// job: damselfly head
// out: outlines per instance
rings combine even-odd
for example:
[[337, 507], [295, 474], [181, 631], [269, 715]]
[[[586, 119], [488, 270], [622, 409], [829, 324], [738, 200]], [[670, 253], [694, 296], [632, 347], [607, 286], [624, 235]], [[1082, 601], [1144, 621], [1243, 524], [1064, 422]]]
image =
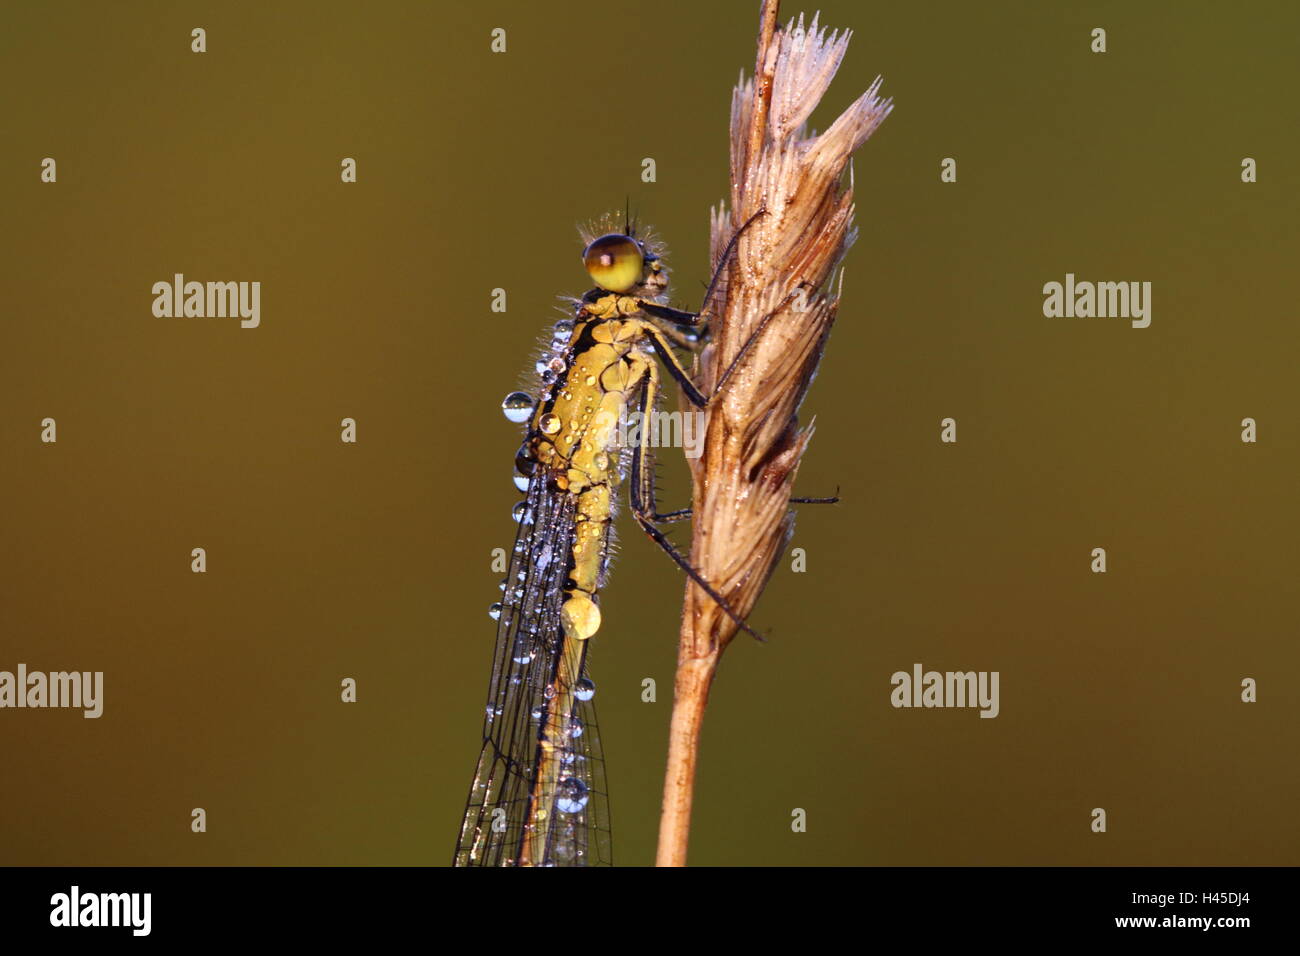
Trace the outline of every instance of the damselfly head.
[[584, 265], [593, 280], [602, 288], [610, 292], [621, 293], [627, 292], [643, 281], [652, 261], [657, 268], [658, 258], [648, 255], [643, 243], [627, 235], [616, 233], [610, 233], [597, 238], [586, 247], [583, 254]]

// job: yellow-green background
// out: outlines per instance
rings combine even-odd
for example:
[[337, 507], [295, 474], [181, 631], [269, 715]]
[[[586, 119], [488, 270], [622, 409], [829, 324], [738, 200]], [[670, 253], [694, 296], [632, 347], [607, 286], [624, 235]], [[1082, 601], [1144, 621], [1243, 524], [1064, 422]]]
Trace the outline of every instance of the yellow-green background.
[[[8, 863], [441, 864], [449, 859], [476, 753], [493, 638], [491, 549], [509, 546], [515, 430], [498, 412], [562, 295], [584, 290], [574, 223], [631, 200], [669, 243], [681, 303], [695, 302], [706, 273], [706, 208], [726, 192], [726, 127], [731, 83], [752, 61], [756, 3], [9, 3], [0, 11], [0, 77], [4, 90], [0, 262], [0, 668], [106, 671], [105, 715], [0, 710], [0, 861]], [[843, 505], [798, 516], [808, 573], [779, 569], [754, 618], [771, 643], [740, 641], [727, 653], [706, 723], [692, 849], [695, 864], [1296, 864], [1297, 720], [1297, 246], [1296, 5], [1289, 3], [821, 3], [824, 21], [856, 32], [819, 126], [883, 73], [897, 109], [855, 162], [861, 239], [849, 257], [843, 310], [804, 412], [819, 428], [799, 480], [805, 495], [842, 489]], [[681, 576], [643, 537], [626, 529], [593, 659], [610, 778], [618, 863], [652, 860], [671, 691]], [[1001, 671], [1002, 715], [891, 709], [889, 675], [920, 661], [928, 668]], [[1070, 271], [1084, 279], [1152, 281], [1153, 324], [1043, 318], [1041, 285]], [[152, 317], [150, 285], [178, 271], [195, 280], [261, 280], [262, 324]], [[687, 498], [681, 460], [666, 464], [666, 502]], [[358, 678], [360, 703], [337, 701], [342, 677]], [[1108, 549], [1110, 573], [1089, 573], [1091, 548]], [[1244, 676], [1259, 680], [1259, 704], [1238, 702]], [[1088, 52], [1092, 27], [1108, 29], [1110, 52]], [[1241, 157], [1258, 159], [1259, 183], [1239, 182]], [[958, 419], [959, 444], [938, 442], [944, 416]], [[339, 183], [342, 157], [358, 159], [359, 183]], [[958, 159], [959, 183], [939, 183], [939, 161]], [[43, 417], [58, 419], [58, 445], [38, 441]], [[338, 441], [343, 416], [359, 421], [356, 446]], [[1238, 441], [1244, 416], [1259, 421], [1259, 444]], [[38, 182], [44, 156], [58, 159], [58, 184]], [[189, 572], [191, 548], [207, 548], [208, 574]], [[491, 28], [508, 30], [508, 53], [489, 53]], [[1095, 806], [1109, 810], [1109, 833], [1089, 832]], [[191, 807], [209, 813], [207, 834], [189, 832]], [[508, 289], [509, 312], [489, 311], [492, 288]], [[194, 26], [207, 28], [208, 53], [189, 52]], [[658, 182], [640, 182], [641, 158], [657, 160]], [[658, 681], [658, 703], [640, 702], [643, 678]], [[794, 807], [808, 811], [808, 833], [790, 832]]]

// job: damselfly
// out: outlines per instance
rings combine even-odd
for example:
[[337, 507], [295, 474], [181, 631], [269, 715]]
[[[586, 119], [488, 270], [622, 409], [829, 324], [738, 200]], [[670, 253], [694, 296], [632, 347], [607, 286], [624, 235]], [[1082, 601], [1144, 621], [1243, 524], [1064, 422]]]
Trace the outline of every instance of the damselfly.
[[[639, 525], [711, 596], [732, 614], [723, 600], [668, 541], [656, 524], [685, 514], [658, 515], [655, 508], [648, 413], [653, 411], [661, 381], [656, 356], [692, 403], [702, 408], [708, 401], [691, 380], [671, 346], [692, 347], [700, 342], [701, 316], [664, 305], [668, 274], [653, 244], [625, 223], [623, 232], [585, 233], [584, 265], [597, 286], [574, 302], [574, 317], [557, 322], [551, 344], [538, 362], [539, 394], [511, 393], [502, 405], [507, 419], [526, 425], [524, 441], [517, 454], [517, 485], [525, 496], [513, 509], [519, 525], [500, 602], [490, 608], [498, 629], [481, 752], [454, 858], [455, 865], [594, 865], [611, 863], [609, 811], [594, 709], [595, 685], [586, 672], [590, 640], [601, 625], [598, 594], [605, 577], [617, 488], [625, 471], [630, 471], [630, 507]], [[639, 441], [631, 449], [618, 444], [619, 424], [628, 408], [640, 411]]]

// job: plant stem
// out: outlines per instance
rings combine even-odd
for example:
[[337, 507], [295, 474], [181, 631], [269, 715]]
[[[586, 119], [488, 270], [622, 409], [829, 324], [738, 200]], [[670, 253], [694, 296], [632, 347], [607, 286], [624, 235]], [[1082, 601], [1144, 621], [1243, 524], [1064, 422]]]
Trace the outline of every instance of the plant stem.
[[706, 658], [681, 659], [676, 676], [670, 732], [668, 763], [656, 866], [685, 866], [699, 738], [709, 691], [720, 654], [716, 652]]
[[711, 220], [712, 257], [717, 263], [738, 233], [733, 256], [718, 265], [728, 277], [710, 323], [710, 343], [697, 358], [694, 374], [707, 395], [725, 377], [725, 387], [707, 403], [703, 453], [690, 461], [693, 485], [691, 565], [728, 604], [731, 614], [689, 579], [685, 591], [657, 863], [662, 866], [685, 866], [702, 718], [721, 655], [738, 630], [735, 617], [748, 618], [788, 544], [795, 520], [789, 504], [798, 467], [813, 430], [799, 427], [797, 411], [817, 369], [840, 300], [830, 281], [853, 237], [853, 189], [842, 182], [851, 156], [889, 113], [891, 104], [878, 98], [879, 79], [821, 135], [807, 135], [806, 121], [828, 87], [848, 45], [848, 32], [829, 34], [814, 20], [778, 28], [779, 0], [763, 0], [754, 80], [739, 85], [732, 97], [730, 209], [715, 210]]

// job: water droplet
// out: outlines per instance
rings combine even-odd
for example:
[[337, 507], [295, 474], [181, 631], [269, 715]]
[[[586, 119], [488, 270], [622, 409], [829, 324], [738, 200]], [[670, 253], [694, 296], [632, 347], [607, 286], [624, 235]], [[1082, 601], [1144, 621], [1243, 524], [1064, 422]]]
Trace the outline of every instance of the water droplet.
[[503, 577], [499, 583], [499, 590], [505, 591], [508, 583], [508, 579]]
[[534, 406], [533, 398], [525, 392], [513, 392], [506, 396], [502, 403], [503, 413], [508, 420], [515, 423], [525, 423], [531, 417]]
[[581, 701], [589, 701], [594, 697], [595, 691], [595, 685], [593, 681], [588, 678], [582, 678], [576, 683], [574, 694], [575, 698]]
[[526, 492], [529, 484], [529, 478], [521, 475], [515, 475], [512, 479], [515, 486], [518, 490]]
[[544, 373], [547, 369], [548, 364], [551, 358], [550, 354], [541, 355], [535, 365], [536, 372], [540, 375]]
[[527, 476], [531, 476], [534, 472], [536, 463], [532, 456], [528, 443], [525, 441], [516, 452], [515, 461], [516, 470], [521, 474]]
[[491, 604], [488, 610], [489, 616], [494, 620], [499, 620], [502, 614], [503, 606], [500, 602]]
[[544, 699], [551, 700], [556, 696], [556, 689], [553, 683], [549, 683], [544, 688], [543, 693]]
[[596, 378], [591, 375], [587, 375], [584, 380], [585, 385], [589, 386], [594, 386], [596, 383]]
[[543, 383], [549, 385], [554, 383], [558, 377], [555, 372], [548, 368], [542, 371], [541, 376]]
[[569, 726], [569, 733], [571, 737], [576, 738], [582, 736], [585, 730], [585, 726], [582, 720], [577, 717], [572, 717]]
[[558, 811], [565, 813], [576, 813], [582, 811], [589, 801], [588, 787], [578, 778], [571, 777], [561, 781], [558, 789], [555, 806]]
[[560, 418], [553, 413], [549, 413], [542, 417], [540, 423], [541, 430], [546, 434], [553, 435], [560, 431], [562, 424]]
[[513, 520], [518, 523], [522, 523], [527, 509], [527, 505], [526, 501], [520, 501], [515, 504], [510, 512]]
[[548, 363], [548, 367], [557, 374], [562, 373], [566, 370], [567, 366], [566, 363], [562, 357], [557, 356]]

